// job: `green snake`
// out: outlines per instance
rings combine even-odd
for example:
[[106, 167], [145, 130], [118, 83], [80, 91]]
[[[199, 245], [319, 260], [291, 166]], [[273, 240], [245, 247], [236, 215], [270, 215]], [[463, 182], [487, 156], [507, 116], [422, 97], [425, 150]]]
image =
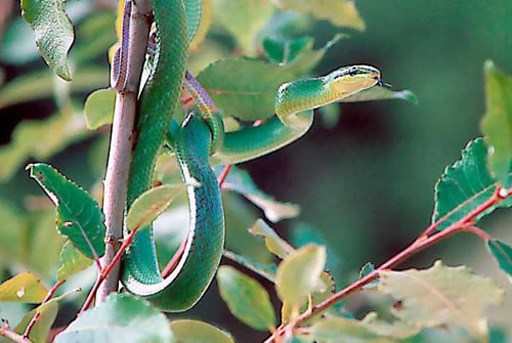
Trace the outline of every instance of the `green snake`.
[[[281, 86], [275, 100], [275, 115], [260, 125], [225, 133], [220, 112], [206, 92], [190, 73], [186, 72], [187, 46], [197, 27], [201, 9], [201, 0], [151, 0], [157, 33], [156, 48], [152, 72], [142, 91], [137, 128], [137, 137], [131, 164], [127, 204], [128, 209], [137, 197], [152, 187], [155, 163], [166, 142], [176, 156], [187, 191], [190, 218], [187, 238], [170, 271], [163, 276], [159, 269], [152, 229], [146, 228], [137, 233], [134, 240], [123, 261], [123, 284], [128, 291], [148, 299], [164, 311], [175, 312], [187, 310], [199, 300], [211, 282], [221, 259], [224, 241], [224, 218], [219, 185], [210, 165], [214, 163], [237, 163], [258, 157], [276, 150], [298, 139], [311, 127], [313, 120], [313, 109], [337, 101], [374, 86], [380, 83], [380, 73], [375, 67], [358, 65], [341, 68], [324, 77], [306, 79], [287, 83]], [[196, 105], [180, 126], [172, 118], [178, 104], [182, 87], [192, 95]]]

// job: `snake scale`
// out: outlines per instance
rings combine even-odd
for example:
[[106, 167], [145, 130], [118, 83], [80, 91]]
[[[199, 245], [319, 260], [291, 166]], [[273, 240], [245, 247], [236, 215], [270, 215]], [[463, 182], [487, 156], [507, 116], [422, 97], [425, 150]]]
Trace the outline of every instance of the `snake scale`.
[[[141, 94], [137, 126], [137, 137], [131, 164], [127, 204], [128, 209], [136, 198], [152, 187], [155, 163], [166, 141], [176, 157], [187, 189], [189, 212], [189, 226], [184, 248], [177, 258], [173, 269], [164, 277], [160, 271], [151, 227], [139, 231], [123, 261], [123, 284], [128, 291], [148, 299], [164, 311], [175, 312], [187, 310], [199, 300], [211, 282], [221, 259], [224, 241], [224, 219], [220, 188], [209, 163], [239, 163], [270, 153], [296, 140], [308, 131], [313, 121], [313, 109], [337, 101], [381, 83], [380, 72], [375, 67], [360, 65], [339, 68], [325, 77], [305, 79], [284, 84], [280, 87], [275, 100], [275, 115], [257, 127], [248, 126], [234, 132], [224, 133], [221, 113], [207, 93], [190, 73], [186, 72], [187, 47], [200, 21], [202, 0], [151, 0], [157, 33], [156, 48], [151, 74]], [[178, 104], [183, 87], [193, 96], [196, 105], [179, 126], [172, 118]]]

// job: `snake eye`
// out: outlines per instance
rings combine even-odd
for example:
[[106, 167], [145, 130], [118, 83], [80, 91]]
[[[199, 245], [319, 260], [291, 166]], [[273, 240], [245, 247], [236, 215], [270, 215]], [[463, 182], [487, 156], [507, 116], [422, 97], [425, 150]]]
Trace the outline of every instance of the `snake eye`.
[[352, 76], [357, 75], [358, 73], [358, 69], [356, 68], [350, 68], [348, 72], [349, 75]]

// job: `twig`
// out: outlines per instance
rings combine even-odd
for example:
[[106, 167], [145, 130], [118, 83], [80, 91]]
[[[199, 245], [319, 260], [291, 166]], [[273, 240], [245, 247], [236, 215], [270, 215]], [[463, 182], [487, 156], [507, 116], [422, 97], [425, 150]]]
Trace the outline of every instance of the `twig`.
[[219, 187], [222, 189], [224, 183], [227, 178], [227, 177], [232, 169], [233, 166], [230, 164], [227, 165], [226, 164], [220, 175], [218, 179]]
[[92, 303], [95, 297], [98, 290], [104, 281], [109, 277], [115, 268], [116, 270], [122, 257], [126, 250], [131, 244], [135, 235], [138, 231], [138, 228], [134, 228], [126, 238], [121, 245], [119, 249], [114, 256], [111, 261], [98, 275], [98, 277], [81, 309], [78, 314], [80, 314], [88, 309]]
[[492, 197], [469, 213], [460, 220], [441, 231], [436, 231], [437, 227], [446, 219], [443, 218], [430, 226], [411, 244], [399, 253], [381, 265], [372, 272], [329, 297], [320, 303], [307, 310], [288, 324], [280, 327], [264, 342], [267, 343], [275, 342], [278, 338], [294, 330], [296, 326], [315, 315], [324, 311], [335, 303], [358, 290], [369, 283], [378, 278], [380, 272], [393, 268], [402, 262], [421, 251], [457, 233], [464, 232], [470, 232], [475, 234], [485, 240], [489, 239], [489, 235], [473, 225], [478, 216], [490, 208], [512, 195], [512, 191], [505, 191], [502, 187], [497, 187]]
[[[23, 337], [28, 339], [33, 328], [39, 320], [41, 316], [41, 312], [37, 309], [36, 312], [27, 326], [23, 334]], [[42, 305], [46, 304], [49, 300], [50, 301], [62, 284], [64, 284], [65, 280], [60, 280], [53, 285], [48, 292], [46, 296], [43, 300], [41, 304]]]
[[[109, 154], [105, 183], [104, 204], [103, 208], [107, 230], [106, 236], [108, 241], [115, 242], [122, 238], [124, 213], [125, 209], [129, 168], [131, 159], [131, 153], [134, 137], [133, 132], [136, 114], [137, 98], [150, 28], [151, 7], [148, 0], [138, 0], [134, 4], [129, 20], [129, 39], [127, 48], [128, 60], [126, 67], [126, 82], [123, 91], [117, 91]], [[106, 244], [106, 251], [100, 262], [103, 266], [112, 265], [117, 266], [107, 277], [101, 288], [98, 288], [97, 301], [102, 302], [108, 294], [118, 289], [119, 281], [119, 265], [111, 263], [116, 253], [116, 244]], [[92, 294], [93, 299], [96, 294]]]
[[463, 231], [474, 234], [474, 235], [478, 236], [481, 240], [485, 242], [491, 239], [491, 235], [479, 228], [475, 226], [468, 226], [464, 228]]
[[26, 338], [12, 330], [9, 326], [7, 321], [2, 321], [2, 323], [0, 326], [0, 336], [6, 337], [14, 342], [21, 343], [31, 343], [31, 341], [27, 338]]

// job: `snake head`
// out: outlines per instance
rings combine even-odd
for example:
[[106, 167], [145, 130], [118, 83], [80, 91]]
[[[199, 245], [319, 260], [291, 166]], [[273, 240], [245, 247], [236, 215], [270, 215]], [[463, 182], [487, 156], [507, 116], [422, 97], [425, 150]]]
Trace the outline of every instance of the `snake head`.
[[355, 65], [351, 66], [342, 67], [332, 72], [324, 77], [324, 83], [328, 86], [330, 90], [334, 92], [339, 96], [347, 96], [382, 83], [380, 71], [376, 67], [365, 65]]

